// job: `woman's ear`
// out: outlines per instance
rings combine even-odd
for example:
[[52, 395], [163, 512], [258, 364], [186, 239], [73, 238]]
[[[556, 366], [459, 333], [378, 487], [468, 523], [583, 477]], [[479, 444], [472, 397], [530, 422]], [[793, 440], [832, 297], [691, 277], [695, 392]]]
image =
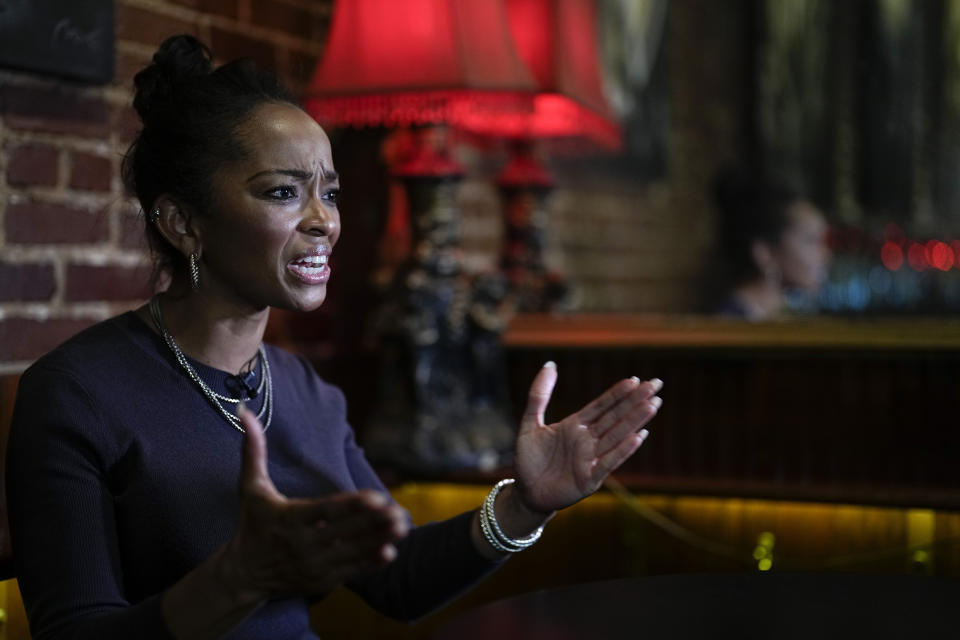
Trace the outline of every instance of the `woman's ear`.
[[202, 245], [199, 230], [191, 208], [164, 194], [157, 198], [148, 216], [157, 227], [158, 231], [165, 237], [170, 244], [186, 257], [200, 253]]

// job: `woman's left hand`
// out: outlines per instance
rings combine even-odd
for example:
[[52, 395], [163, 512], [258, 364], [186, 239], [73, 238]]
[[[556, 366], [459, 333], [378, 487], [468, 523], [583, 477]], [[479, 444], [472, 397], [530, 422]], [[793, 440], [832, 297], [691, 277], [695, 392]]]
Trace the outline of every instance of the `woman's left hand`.
[[654, 417], [663, 401], [656, 395], [663, 383], [657, 379], [641, 382], [637, 378], [623, 379], [577, 412], [556, 423], [544, 425], [544, 413], [557, 379], [556, 365], [548, 362], [537, 375], [531, 387], [516, 446], [515, 469], [519, 497], [526, 508], [536, 512], [548, 513], [571, 505], [596, 491], [608, 475], [616, 469], [641, 446], [648, 433], [643, 427]]

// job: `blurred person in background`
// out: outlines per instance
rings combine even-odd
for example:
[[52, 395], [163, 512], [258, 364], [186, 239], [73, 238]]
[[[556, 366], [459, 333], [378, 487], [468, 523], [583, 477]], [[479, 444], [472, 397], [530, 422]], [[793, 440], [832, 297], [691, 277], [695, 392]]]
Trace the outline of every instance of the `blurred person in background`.
[[717, 314], [757, 321], [774, 319], [784, 313], [788, 294], [795, 292], [814, 297], [826, 280], [831, 257], [827, 242], [828, 225], [820, 209], [784, 177], [767, 171], [736, 168], [719, 171], [712, 183], [712, 198], [717, 214], [717, 232], [720, 269], [715, 271], [707, 299], [708, 309]]

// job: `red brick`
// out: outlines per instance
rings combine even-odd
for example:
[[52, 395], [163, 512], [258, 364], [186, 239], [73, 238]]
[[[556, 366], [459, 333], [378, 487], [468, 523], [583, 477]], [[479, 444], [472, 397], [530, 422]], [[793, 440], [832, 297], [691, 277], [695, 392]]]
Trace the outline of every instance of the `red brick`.
[[122, 248], [146, 250], [148, 246], [145, 235], [144, 218], [139, 212], [139, 207], [130, 209], [124, 208], [119, 214], [119, 244]]
[[101, 93], [94, 95], [85, 94], [71, 87], [60, 85], [45, 87], [28, 87], [12, 84], [0, 85], [0, 115], [3, 115], [6, 126], [15, 129], [56, 133], [66, 133], [94, 137], [105, 137], [109, 134], [108, 109]]
[[218, 60], [228, 61], [240, 58], [249, 58], [265, 69], [276, 69], [276, 57], [273, 45], [267, 42], [215, 27], [211, 31], [212, 49]]
[[4, 217], [6, 241], [12, 244], [76, 244], [102, 242], [107, 239], [108, 230], [105, 217], [102, 212], [95, 212], [55, 203], [26, 202], [8, 205]]
[[0, 301], [42, 301], [49, 300], [52, 296], [56, 286], [53, 266], [49, 264], [43, 264], [0, 262]]
[[172, 0], [176, 4], [195, 9], [203, 13], [219, 15], [230, 18], [236, 19], [238, 15], [238, 4], [237, 0]]
[[25, 144], [10, 150], [8, 158], [7, 177], [8, 184], [17, 186], [36, 185], [56, 185], [58, 170], [58, 150], [48, 145], [38, 144]]
[[145, 299], [150, 296], [149, 276], [150, 272], [147, 266], [129, 267], [113, 265], [93, 265], [71, 264], [67, 266], [65, 293], [65, 300], [69, 302], [115, 300], [134, 300]]
[[322, 24], [325, 20], [303, 9], [275, 0], [253, 0], [251, 11], [251, 22], [258, 26], [279, 31], [294, 36], [306, 39], [312, 38], [314, 32], [323, 30]]
[[0, 357], [4, 362], [31, 361], [39, 357], [67, 339], [95, 322], [90, 319], [82, 320], [78, 319], [56, 318], [41, 320], [22, 318], [9, 318], [0, 321]]
[[110, 158], [86, 153], [74, 152], [71, 157], [70, 188], [92, 191], [110, 191], [113, 169]]
[[116, 39], [121, 40], [128, 40], [156, 47], [169, 36], [184, 34], [199, 36], [199, 28], [197, 24], [159, 13], [136, 7], [131, 6], [121, 2], [116, 5]]

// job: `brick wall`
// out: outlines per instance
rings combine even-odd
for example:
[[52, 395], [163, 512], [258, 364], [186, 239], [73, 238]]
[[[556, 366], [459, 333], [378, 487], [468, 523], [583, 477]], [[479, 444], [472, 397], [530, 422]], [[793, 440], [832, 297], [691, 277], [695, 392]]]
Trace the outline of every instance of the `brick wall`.
[[109, 86], [84, 86], [31, 74], [0, 70], [0, 374], [19, 372], [37, 356], [84, 327], [140, 303], [148, 294], [149, 267], [145, 257], [138, 206], [124, 195], [119, 176], [120, 161], [139, 124], [131, 107], [133, 74], [148, 62], [157, 45], [170, 34], [191, 33], [211, 45], [220, 61], [245, 55], [280, 71], [293, 90], [301, 91], [321, 50], [329, 24], [331, 0], [116, 0], [116, 74]]

